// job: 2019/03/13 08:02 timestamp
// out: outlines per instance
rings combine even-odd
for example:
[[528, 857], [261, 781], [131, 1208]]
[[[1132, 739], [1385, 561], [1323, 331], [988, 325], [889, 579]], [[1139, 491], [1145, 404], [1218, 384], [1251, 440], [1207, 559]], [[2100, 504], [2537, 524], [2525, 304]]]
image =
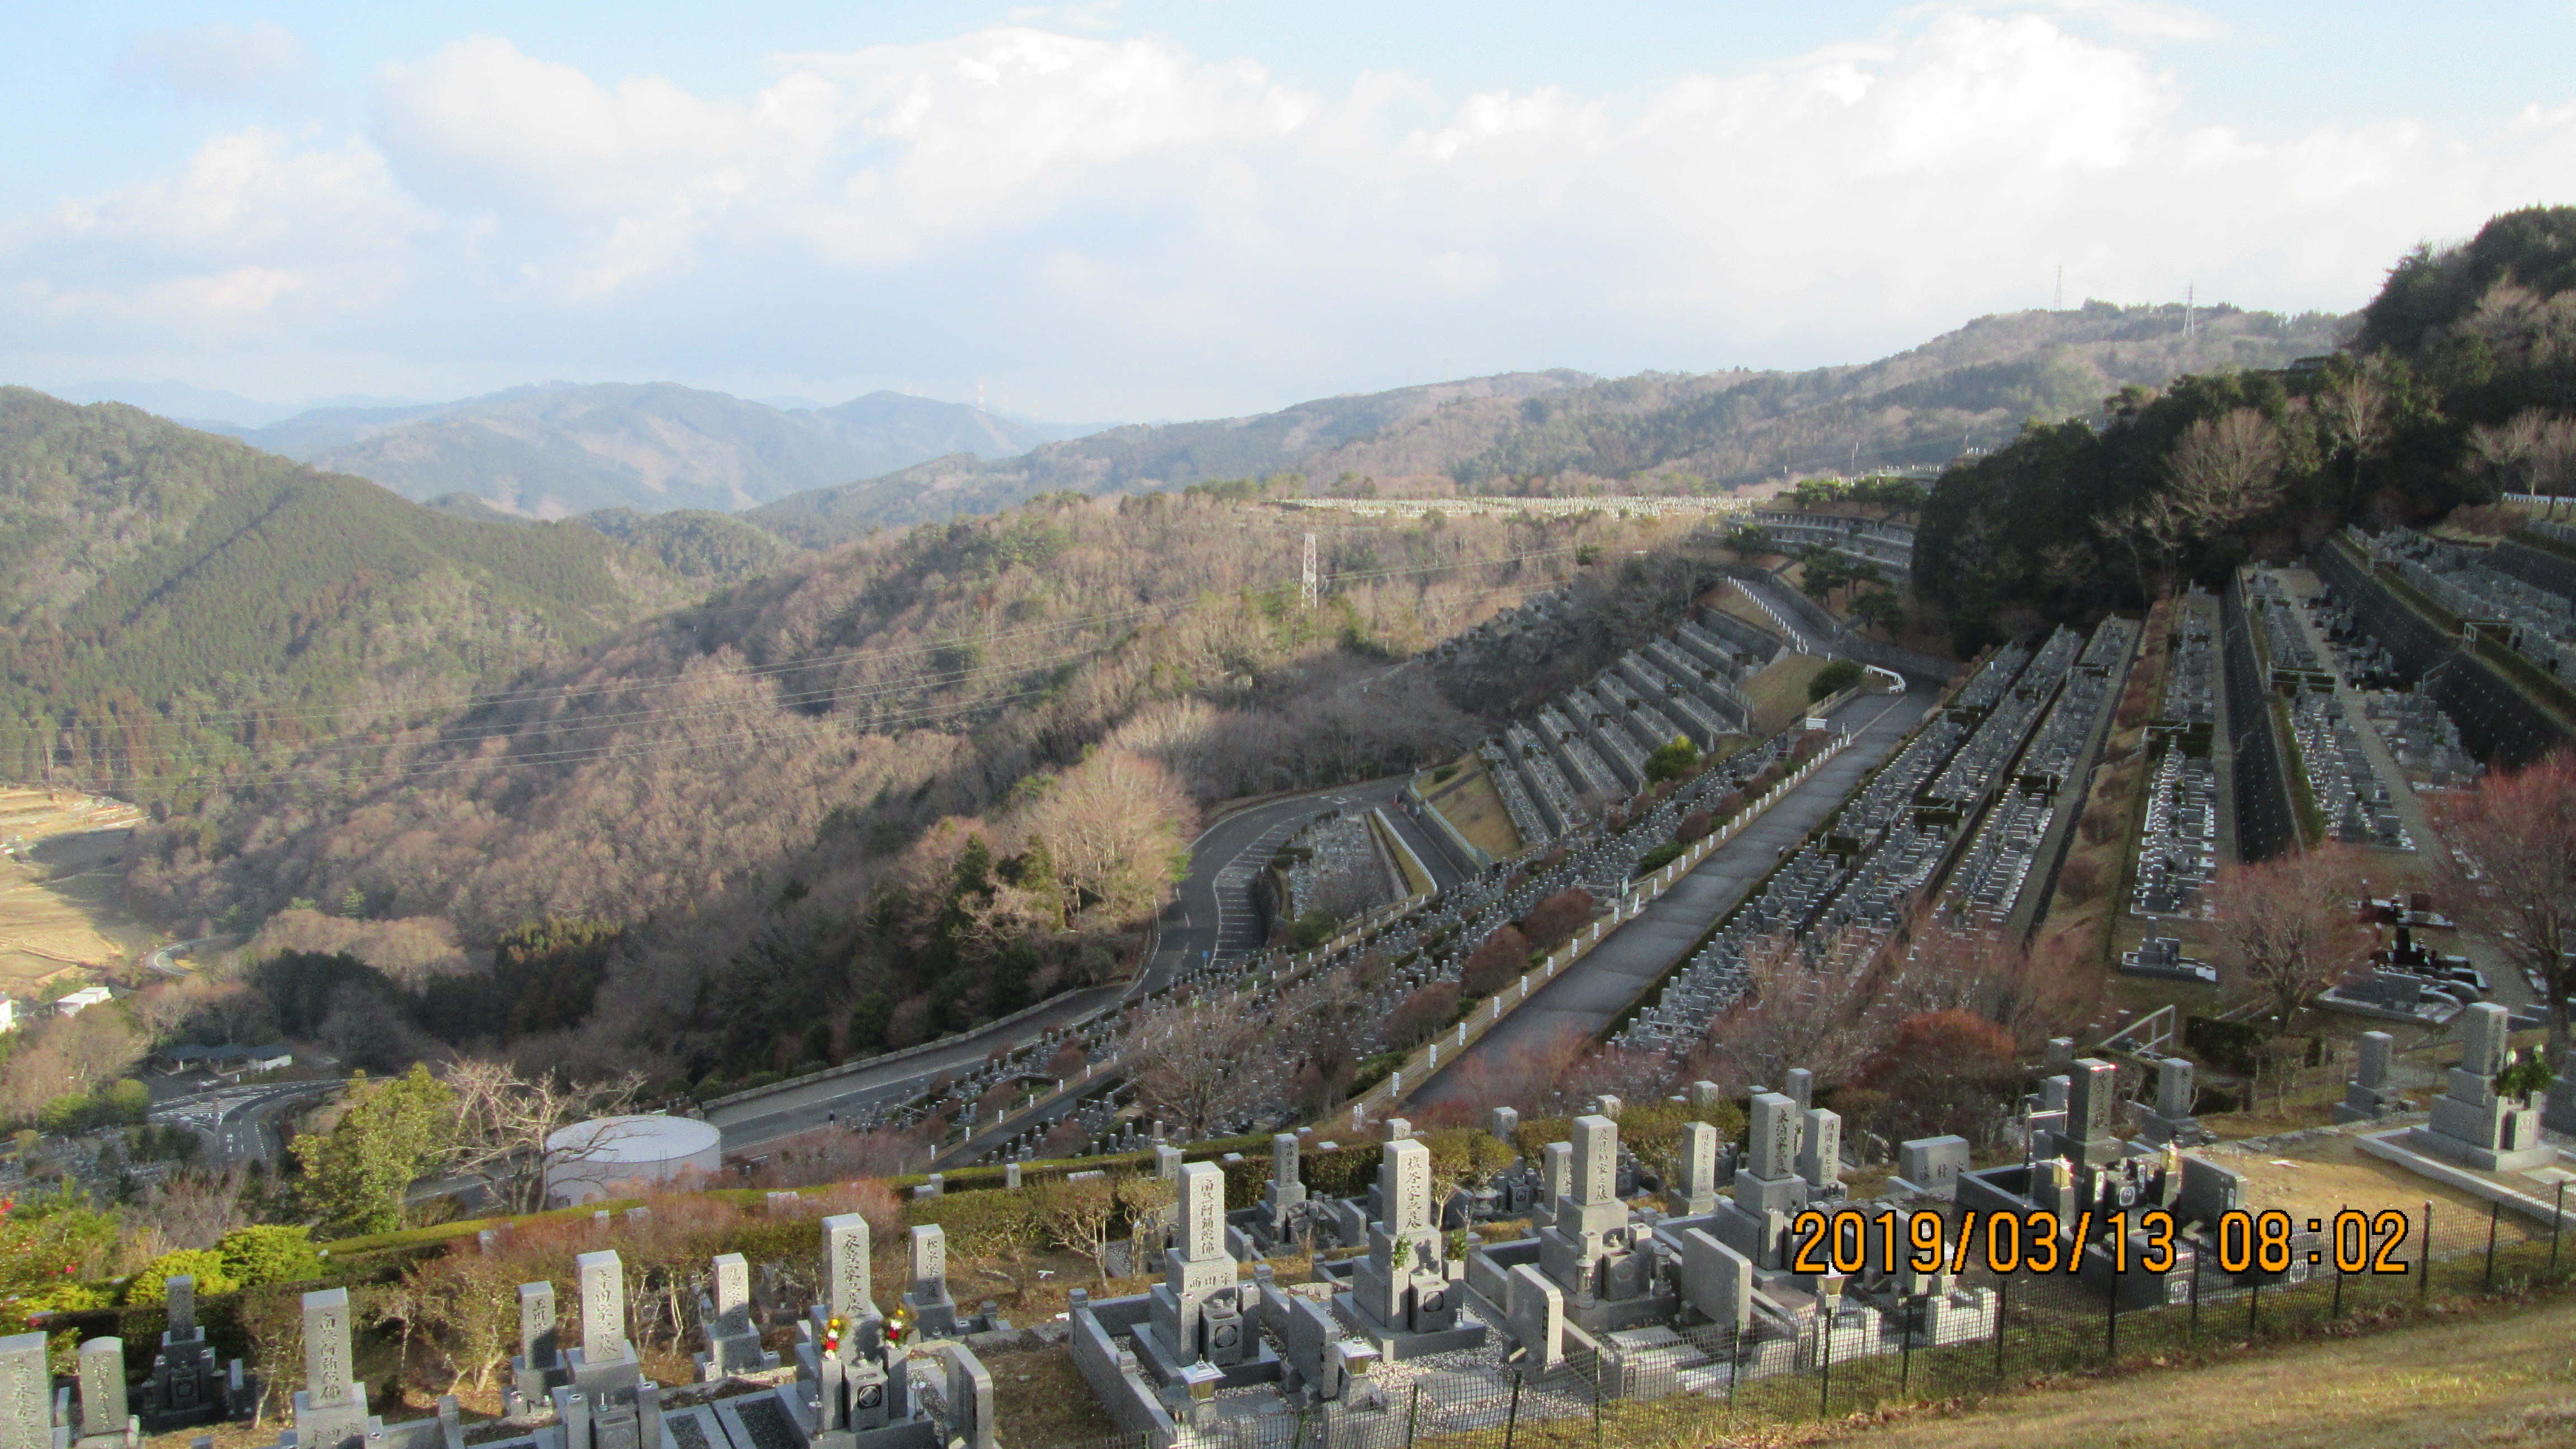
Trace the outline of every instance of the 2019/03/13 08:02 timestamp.
[[[1791, 1220], [1790, 1271], [1812, 1274], [1904, 1271], [1961, 1273], [1978, 1266], [1998, 1274], [2078, 1272], [2083, 1255], [2070, 1244], [2100, 1242], [2116, 1272], [2170, 1273], [2178, 1265], [2175, 1216], [2163, 1208], [2139, 1212], [2079, 1213], [2071, 1223], [2052, 1212], [1963, 1212], [1955, 1219], [1928, 1209], [1914, 1214], [1804, 1211]], [[2305, 1232], [2326, 1235], [2324, 1244], [2298, 1245], [2295, 1220], [2280, 1210], [2223, 1212], [2216, 1223], [2213, 1259], [2225, 1273], [2286, 1273], [2298, 1260], [2348, 1273], [2404, 1274], [2412, 1270], [2399, 1256], [2410, 1222], [2400, 1211], [2345, 1209], [2330, 1219], [2308, 1218]]]

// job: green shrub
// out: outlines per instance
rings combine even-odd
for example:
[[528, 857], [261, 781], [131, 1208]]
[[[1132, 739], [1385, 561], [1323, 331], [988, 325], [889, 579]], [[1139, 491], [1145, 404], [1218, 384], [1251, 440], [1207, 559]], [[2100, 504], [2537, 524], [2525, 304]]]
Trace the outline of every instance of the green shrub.
[[1677, 842], [1668, 842], [1651, 849], [1641, 856], [1633, 875], [1640, 878], [1678, 859], [1684, 852], [1686, 847]]
[[1810, 703], [1817, 702], [1859, 683], [1863, 676], [1863, 667], [1857, 662], [1846, 657], [1829, 662], [1809, 682], [1807, 694]]
[[1292, 948], [1299, 951], [1312, 950], [1330, 940], [1339, 922], [1331, 913], [1319, 907], [1308, 911], [1297, 918], [1289, 930], [1288, 939]]
[[1406, 1054], [1397, 1050], [1377, 1054], [1363, 1059], [1358, 1063], [1349, 1090], [1350, 1096], [1358, 1096], [1388, 1078], [1404, 1061]]
[[168, 1279], [178, 1276], [193, 1276], [197, 1295], [202, 1298], [234, 1291], [243, 1285], [230, 1275], [222, 1258], [215, 1249], [180, 1249], [163, 1255], [149, 1263], [132, 1278], [127, 1289], [127, 1303], [153, 1303], [166, 1301]]
[[303, 1226], [254, 1225], [237, 1228], [221, 1237], [214, 1248], [225, 1273], [243, 1287], [302, 1281], [324, 1275], [325, 1262], [310, 1238], [310, 1229]]
[[1673, 740], [1657, 748], [1647, 757], [1644, 767], [1645, 778], [1650, 784], [1683, 777], [1698, 763], [1699, 750], [1687, 737], [1676, 736]]

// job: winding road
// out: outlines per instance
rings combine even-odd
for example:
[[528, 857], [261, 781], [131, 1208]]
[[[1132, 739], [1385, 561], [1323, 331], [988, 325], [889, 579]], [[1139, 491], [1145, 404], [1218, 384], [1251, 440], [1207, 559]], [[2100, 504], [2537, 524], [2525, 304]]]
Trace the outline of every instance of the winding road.
[[911, 1056], [710, 1110], [706, 1118], [722, 1131], [725, 1154], [735, 1155], [918, 1095], [942, 1074], [972, 1070], [1003, 1046], [1016, 1047], [1163, 988], [1214, 953], [1218, 960], [1241, 959], [1263, 945], [1249, 887], [1260, 867], [1299, 824], [1325, 810], [1387, 805], [1386, 816], [1441, 886], [1457, 884], [1464, 872], [1429, 832], [1392, 805], [1406, 776], [1293, 794], [1234, 811], [1207, 828], [1191, 845], [1191, 863], [1158, 921], [1157, 949], [1143, 972], [1130, 981], [1079, 990], [1051, 999], [1029, 1015], [973, 1031]]

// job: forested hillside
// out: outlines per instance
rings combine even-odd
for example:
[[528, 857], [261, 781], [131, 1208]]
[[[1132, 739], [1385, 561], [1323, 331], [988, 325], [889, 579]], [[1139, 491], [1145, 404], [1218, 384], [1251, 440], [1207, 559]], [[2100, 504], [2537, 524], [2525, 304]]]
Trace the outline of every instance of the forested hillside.
[[1249, 418], [1113, 430], [1005, 459], [946, 456], [888, 476], [769, 504], [750, 515], [765, 528], [810, 546], [826, 546], [876, 526], [992, 510], [1040, 492], [1134, 493], [1216, 479], [1299, 472], [1310, 491], [1562, 495], [1593, 491], [1720, 492], [1789, 475], [1945, 463], [1970, 446], [2007, 442], [2026, 419], [2088, 415], [2122, 386], [2157, 386], [2184, 372], [2279, 366], [2334, 346], [2340, 319], [2203, 308], [2188, 319], [2182, 306], [2125, 308], [2095, 301], [2080, 309], [1987, 316], [1908, 352], [1865, 365], [1804, 371], [1653, 374], [1605, 381], [1572, 371], [1514, 374], [1319, 401]]
[[785, 410], [720, 393], [666, 383], [581, 385], [549, 383], [446, 404], [314, 410], [257, 430], [226, 430], [270, 451], [371, 479], [415, 500], [462, 492], [523, 516], [553, 518], [601, 508], [735, 510], [808, 490], [884, 473], [961, 449], [1000, 458], [1046, 441], [1075, 436], [1080, 429], [1023, 421], [971, 406], [881, 391], [830, 408]]
[[2010, 447], [1949, 469], [1927, 504], [1915, 557], [1916, 593], [1949, 610], [1963, 649], [1992, 636], [2136, 605], [2166, 582], [2220, 582], [2244, 558], [2296, 554], [2346, 522], [2417, 523], [2506, 492], [2576, 487], [2576, 207], [2500, 215], [2460, 247], [2410, 252], [2361, 318], [2354, 347], [2313, 368], [2190, 375], [2165, 388], [2131, 387], [2098, 429], [2081, 420], [2031, 426]]
[[155, 796], [184, 792], [213, 771], [279, 755], [307, 734], [411, 722], [539, 661], [565, 656], [628, 621], [685, 601], [697, 591], [655, 558], [592, 529], [493, 525], [420, 508], [366, 481], [328, 474], [113, 403], [79, 407], [22, 389], [0, 389], [0, 778], [45, 780], [50, 766], [64, 781]]
[[[1376, 775], [1450, 755], [1484, 730], [1406, 656], [1534, 590], [1571, 580], [1608, 623], [1588, 648], [1606, 657], [1627, 643], [1615, 621], [1675, 595], [1678, 526], [1606, 518], [1358, 524], [1327, 532], [1328, 592], [1318, 609], [1301, 609], [1293, 581], [1307, 520], [1203, 495], [1089, 500], [1055, 494], [998, 517], [909, 530], [794, 562], [720, 599], [641, 626], [433, 731], [315, 745], [303, 769], [192, 804], [140, 838], [129, 883], [139, 899], [177, 919], [248, 928], [301, 896], [405, 936], [487, 947], [529, 920], [610, 923], [624, 931], [600, 973], [592, 1028], [570, 1037], [465, 1015], [448, 1026], [551, 1059], [748, 1070], [804, 1059], [815, 1002], [873, 1003], [864, 1014], [821, 1022], [834, 1048], [906, 1042], [1116, 968], [1177, 865], [1202, 800]], [[430, 1008], [400, 1007], [417, 1030]]]

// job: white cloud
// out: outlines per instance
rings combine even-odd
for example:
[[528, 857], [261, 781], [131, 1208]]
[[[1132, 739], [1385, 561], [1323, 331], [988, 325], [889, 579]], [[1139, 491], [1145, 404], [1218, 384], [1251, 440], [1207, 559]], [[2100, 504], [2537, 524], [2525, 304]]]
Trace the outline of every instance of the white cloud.
[[179, 29], [160, 29], [139, 33], [128, 42], [117, 69], [127, 77], [166, 88], [188, 99], [231, 100], [251, 96], [274, 82], [301, 75], [311, 66], [311, 55], [299, 37], [274, 23], [262, 21], [244, 30], [222, 23]]
[[930, 379], [1012, 374], [1018, 404], [1070, 416], [1173, 416], [1245, 408], [1423, 375], [1444, 354], [1463, 372], [1550, 362], [1606, 369], [1850, 360], [1909, 345], [1978, 313], [2040, 303], [2061, 261], [2071, 294], [2147, 300], [2199, 294], [2275, 308], [2356, 306], [2397, 253], [2423, 236], [2464, 234], [2492, 211], [2551, 197], [2576, 167], [2576, 107], [2534, 108], [2492, 137], [2448, 137], [2402, 117], [2278, 138], [2179, 123], [2184, 83], [2139, 46], [2213, 34], [2198, 13], [2134, 0], [2073, 0], [2036, 9], [1934, 7], [1877, 35], [1734, 74], [1688, 76], [1631, 103], [1550, 87], [1473, 94], [1411, 121], [1428, 98], [1417, 80], [1373, 73], [1337, 100], [1281, 84], [1254, 62], [1209, 63], [1162, 39], [1109, 40], [1009, 26], [926, 44], [774, 57], [771, 82], [745, 96], [702, 96], [656, 76], [604, 80], [484, 37], [379, 72], [364, 136], [219, 135], [174, 173], [0, 227], [0, 284], [31, 326], [73, 310], [146, 332], [154, 305], [183, 320], [253, 316], [312, 350], [344, 340], [535, 375]]

